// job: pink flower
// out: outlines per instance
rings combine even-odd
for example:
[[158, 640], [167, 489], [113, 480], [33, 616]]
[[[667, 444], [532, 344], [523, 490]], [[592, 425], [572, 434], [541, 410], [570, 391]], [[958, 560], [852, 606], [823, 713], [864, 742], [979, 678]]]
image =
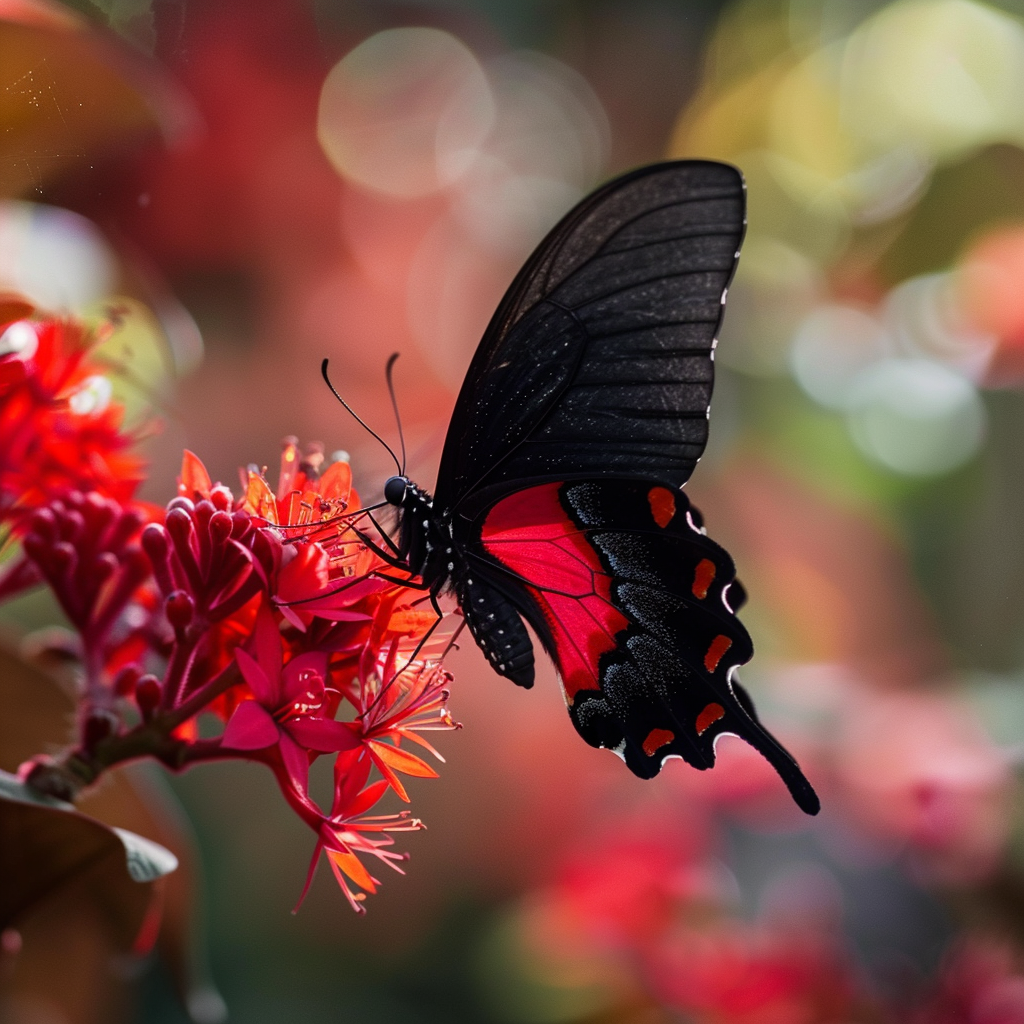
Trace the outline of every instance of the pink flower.
[[306, 652], [284, 662], [284, 647], [277, 624], [265, 605], [258, 614], [252, 641], [256, 658], [240, 647], [235, 654], [240, 669], [254, 699], [240, 703], [227, 723], [222, 740], [222, 747], [244, 751], [277, 751], [288, 785], [304, 799], [308, 799], [308, 772], [311, 756], [353, 749], [359, 744], [357, 733], [349, 726], [333, 719], [340, 695], [326, 686], [327, 654], [323, 652]]
[[[394, 814], [367, 816], [365, 812], [371, 809], [389, 789], [389, 783], [383, 779], [366, 786], [372, 762], [363, 752], [350, 752], [338, 757], [335, 768], [336, 787], [330, 815], [321, 818], [315, 847], [305, 885], [299, 899], [300, 905], [308, 891], [322, 852], [326, 855], [335, 878], [353, 908], [362, 914], [365, 893], [375, 893], [380, 881], [372, 876], [359, 856], [374, 858], [400, 874], [405, 874], [399, 865], [408, 859], [408, 855], [396, 853], [390, 849], [394, 841], [388, 833], [394, 831], [416, 831], [425, 827], [419, 819], [410, 817], [407, 811]], [[363, 891], [354, 892], [351, 883]]]

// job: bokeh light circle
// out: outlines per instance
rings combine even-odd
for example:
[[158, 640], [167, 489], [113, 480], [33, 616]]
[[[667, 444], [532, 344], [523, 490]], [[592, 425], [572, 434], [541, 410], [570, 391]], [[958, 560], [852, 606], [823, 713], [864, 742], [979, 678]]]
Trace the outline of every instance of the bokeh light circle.
[[1024, 224], [1002, 226], [984, 235], [971, 246], [961, 261], [956, 274], [956, 287], [966, 314], [978, 329], [1019, 347], [1024, 345], [1024, 290], [1020, 287], [1024, 278]]
[[889, 293], [883, 306], [883, 321], [892, 339], [896, 351], [905, 356], [919, 356], [940, 361], [957, 370], [972, 380], [980, 379], [989, 365], [996, 338], [979, 330], [970, 323], [962, 302], [955, 277], [950, 274], [928, 274], [907, 279]]
[[791, 360], [794, 376], [806, 392], [818, 403], [828, 408], [845, 409], [848, 405], [851, 387], [862, 372], [884, 355], [886, 348], [886, 335], [880, 323], [867, 312], [852, 306], [832, 304], [818, 307], [806, 317], [794, 337]]
[[117, 259], [97, 227], [83, 216], [62, 208], [13, 200], [0, 202], [0, 291], [10, 291], [24, 296], [41, 308], [81, 313], [96, 301], [109, 297], [118, 281]]
[[454, 210], [470, 233], [490, 249], [523, 259], [538, 239], [599, 179], [608, 154], [609, 132], [606, 114], [590, 86], [577, 72], [555, 59], [529, 50], [492, 58], [485, 66], [495, 103], [495, 122], [471, 171], [460, 180]]
[[0, 335], [0, 357], [13, 355], [24, 361], [32, 358], [38, 348], [38, 336], [35, 329], [29, 321], [16, 321], [8, 326]]
[[318, 116], [318, 139], [329, 160], [342, 175], [364, 186], [399, 198], [428, 195], [458, 179], [474, 162], [479, 147], [490, 131], [494, 117], [494, 102], [485, 73], [473, 53], [453, 35], [434, 28], [409, 27], [386, 30], [371, 36], [343, 57], [329, 73], [321, 89]]
[[987, 5], [966, 0], [904, 0], [886, 6], [854, 32], [847, 43], [843, 71], [842, 107], [845, 120], [855, 135], [883, 149], [910, 143], [934, 159], [942, 159], [992, 141], [1020, 139], [1024, 133], [1024, 111], [1019, 100], [1024, 93], [1024, 27], [1018, 19]]
[[113, 394], [113, 388], [110, 380], [102, 375], [93, 375], [86, 378], [74, 392], [68, 397], [68, 404], [72, 412], [82, 416], [95, 415], [106, 409], [110, 402]]
[[849, 424], [852, 437], [862, 452], [872, 460], [899, 474], [918, 477], [937, 476], [962, 466], [978, 451], [984, 437], [986, 421], [984, 406], [973, 385], [961, 375], [939, 363], [924, 359], [890, 359], [883, 360], [866, 369], [851, 390]]

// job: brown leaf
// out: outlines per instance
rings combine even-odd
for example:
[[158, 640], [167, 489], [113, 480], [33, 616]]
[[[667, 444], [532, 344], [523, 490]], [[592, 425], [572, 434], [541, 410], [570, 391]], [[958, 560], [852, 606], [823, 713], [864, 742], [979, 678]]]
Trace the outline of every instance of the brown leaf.
[[31, 0], [20, 0], [0, 10], [0, 123], [5, 128], [0, 153], [0, 195], [17, 196], [32, 192], [69, 170], [87, 168], [98, 153], [129, 140], [157, 134], [174, 134], [182, 130], [188, 116], [181, 98], [156, 69], [114, 38], [91, 28], [86, 20], [62, 6]]
[[[75, 826], [80, 859], [66, 865], [69, 876], [79, 870], [81, 877], [62, 887], [56, 872], [48, 880], [58, 886], [50, 899], [45, 893], [46, 877], [34, 879], [39, 893], [25, 892], [24, 898], [33, 908], [18, 966], [23, 975], [46, 977], [65, 939], [85, 958], [132, 947], [149, 910], [158, 913], [159, 934], [149, 936], [166, 962], [183, 1002], [197, 1020], [216, 1021], [224, 1017], [223, 1002], [210, 981], [199, 904], [199, 859], [189, 821], [162, 780], [135, 769], [108, 771], [98, 784], [79, 798], [77, 819], [91, 824]], [[54, 751], [72, 739], [74, 701], [54, 675], [32, 665], [0, 645], [0, 769], [13, 770], [32, 755]], [[123, 868], [119, 874], [107, 825], [148, 837], [173, 852], [179, 863], [179, 869], [149, 885], [123, 885]], [[3, 835], [5, 813], [14, 829], [25, 812], [6, 808], [0, 802], [0, 878], [17, 879], [18, 864], [5, 865], [4, 854], [21, 840]], [[61, 828], [59, 823], [35, 823], [37, 841], [46, 847], [46, 828]], [[22, 977], [20, 989], [39, 994], [31, 977]], [[77, 933], [83, 929], [95, 933], [88, 939]], [[26, 847], [24, 860], [31, 861], [31, 847]], [[106, 920], [116, 919], [112, 934]], [[0, 884], [6, 890], [16, 886], [6, 881]]]
[[64, 886], [86, 886], [104, 910], [115, 947], [129, 951], [133, 946], [153, 897], [148, 884], [177, 868], [177, 859], [160, 845], [127, 831], [111, 828], [62, 802], [35, 794], [15, 777], [3, 772], [0, 776], [0, 908], [0, 930], [20, 924], [40, 901], [57, 895]]
[[14, 773], [22, 762], [37, 754], [52, 752], [70, 743], [73, 737], [74, 698], [53, 677], [23, 660], [8, 647], [0, 645], [0, 770]]

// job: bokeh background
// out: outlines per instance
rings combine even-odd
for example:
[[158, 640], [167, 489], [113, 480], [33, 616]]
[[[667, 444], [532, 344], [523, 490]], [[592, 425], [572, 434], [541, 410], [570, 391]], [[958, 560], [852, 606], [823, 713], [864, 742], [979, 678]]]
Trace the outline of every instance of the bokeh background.
[[[797, 756], [823, 799], [821, 816], [804, 819], [770, 768], [740, 742], [724, 741], [713, 773], [675, 762], [646, 784], [575, 737], [549, 669], [527, 693], [490, 674], [472, 644], [454, 654], [452, 711], [465, 728], [441, 738], [442, 780], [413, 782], [413, 809], [430, 828], [407, 838], [407, 876], [390, 876], [359, 919], [324, 875], [293, 917], [311, 841], [259, 767], [207, 766], [175, 779], [138, 778], [183, 805], [203, 865], [190, 890], [213, 978], [236, 1022], [374, 1022], [799, 1024], [889, 1021], [989, 1024], [1024, 1022], [1024, 854], [1019, 773], [1024, 726], [1024, 3], [963, 0], [414, 0], [75, 0], [0, 1], [0, 290], [21, 292], [43, 307], [89, 316], [114, 299], [131, 310], [134, 345], [177, 380], [160, 397], [166, 429], [150, 441], [149, 499], [168, 500], [185, 445], [230, 485], [242, 464], [274, 465], [286, 434], [349, 452], [362, 493], [379, 491], [391, 460], [326, 393], [318, 364], [329, 355], [338, 389], [375, 428], [394, 439], [383, 365], [392, 351], [413, 479], [430, 486], [461, 377], [493, 308], [529, 250], [574, 201], [610, 175], [662, 157], [706, 156], [736, 163], [749, 182], [749, 229], [718, 352], [710, 447], [687, 490], [740, 567], [757, 654], [742, 675], [768, 725]], [[167, 960], [110, 960], [84, 918], [69, 931], [39, 929], [3, 982], [5, 1012], [24, 1024], [187, 1020]], [[29, 601], [8, 615], [7, 628], [39, 627], [52, 611]], [[193, 1020], [216, 1019], [211, 1002], [192, 1006]]]

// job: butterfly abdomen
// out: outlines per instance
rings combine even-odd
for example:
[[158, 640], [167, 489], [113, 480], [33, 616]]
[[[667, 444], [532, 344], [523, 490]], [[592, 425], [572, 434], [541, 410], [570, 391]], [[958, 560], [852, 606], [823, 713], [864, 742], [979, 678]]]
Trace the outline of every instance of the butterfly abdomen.
[[454, 581], [455, 592], [471, 633], [495, 670], [518, 685], [528, 688], [534, 684], [534, 655], [531, 640], [516, 608], [500, 591], [470, 571]]

